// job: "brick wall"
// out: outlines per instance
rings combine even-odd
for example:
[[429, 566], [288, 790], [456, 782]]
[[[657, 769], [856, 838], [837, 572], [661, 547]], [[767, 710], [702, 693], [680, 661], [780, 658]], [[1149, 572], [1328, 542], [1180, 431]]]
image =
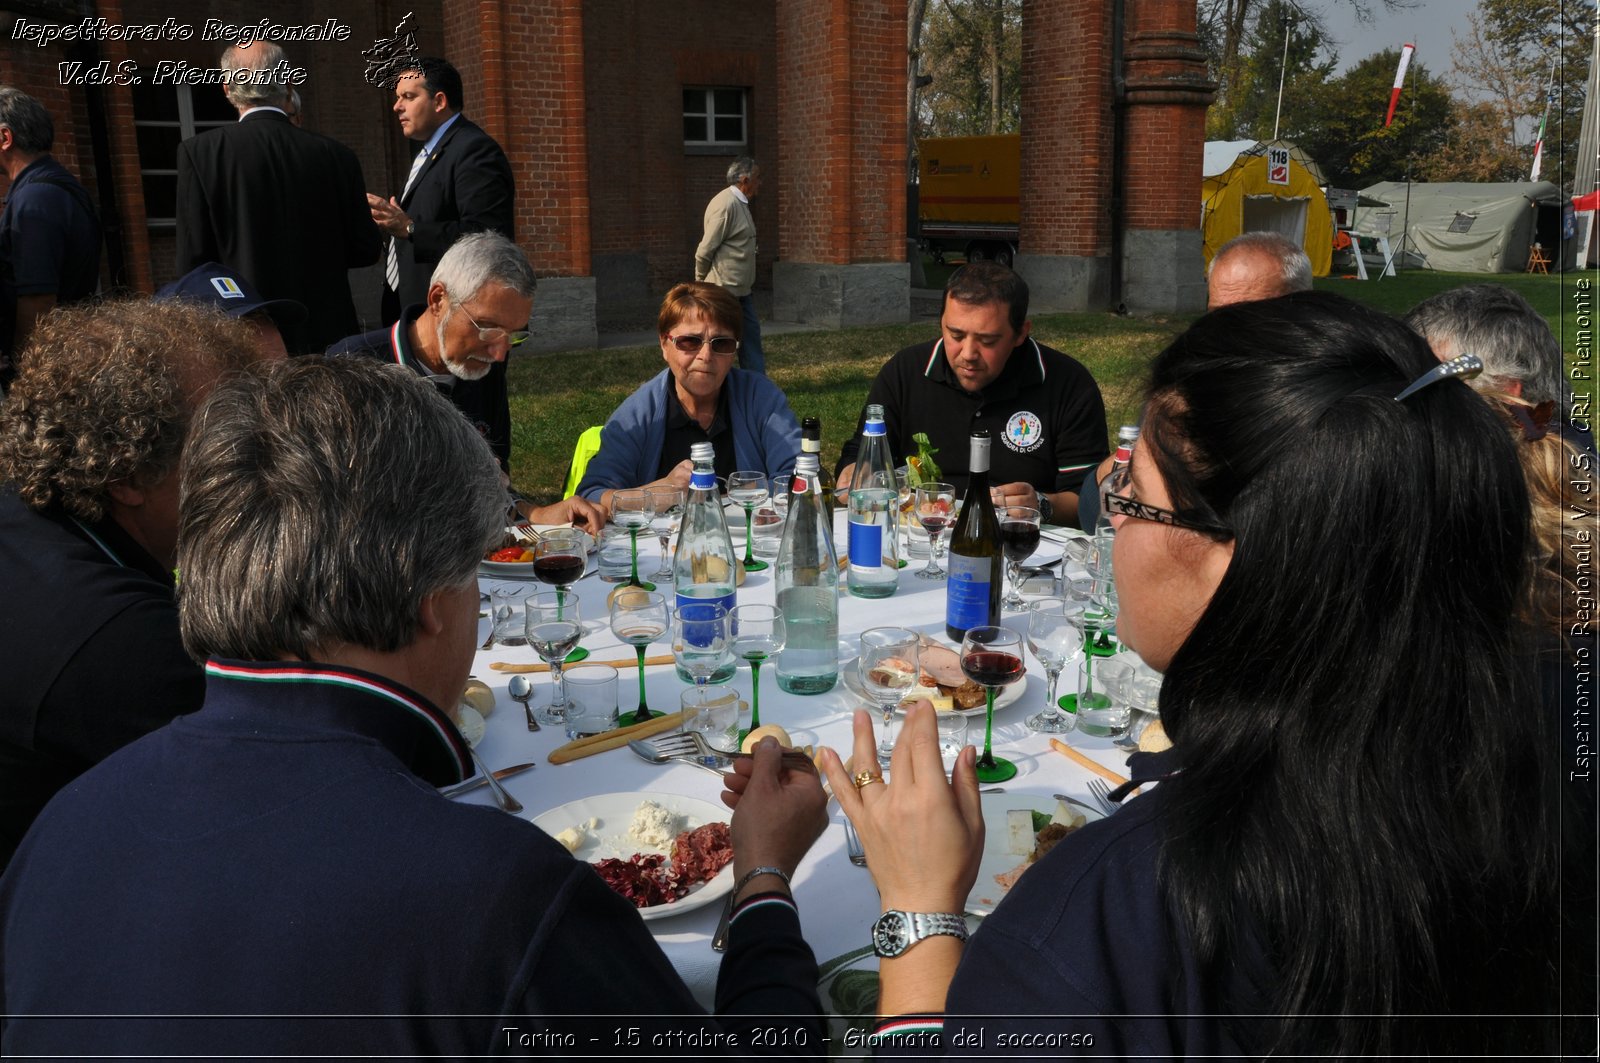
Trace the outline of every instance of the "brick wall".
[[1023, 6], [1020, 251], [1025, 254], [1095, 257], [1111, 254], [1110, 204], [1112, 159], [1111, 6], [1109, 0], [1032, 0]]
[[1204, 149], [1204, 118], [1214, 87], [1207, 79], [1204, 54], [1195, 35], [1196, 8], [1192, 0], [1146, 0], [1129, 6], [1125, 65], [1128, 105], [1127, 141], [1125, 151], [1125, 223], [1128, 229], [1167, 230], [1196, 229]]
[[885, 0], [787, 0], [779, 6], [777, 31], [780, 132], [780, 258], [822, 264], [904, 261], [905, 216], [905, 6]]

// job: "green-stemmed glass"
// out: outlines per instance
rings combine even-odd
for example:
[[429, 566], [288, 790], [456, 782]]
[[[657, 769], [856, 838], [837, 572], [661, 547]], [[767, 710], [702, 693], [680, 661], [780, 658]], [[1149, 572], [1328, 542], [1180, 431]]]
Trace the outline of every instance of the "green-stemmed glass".
[[995, 695], [999, 687], [1009, 685], [1023, 678], [1022, 639], [1018, 634], [1004, 627], [980, 626], [968, 630], [962, 642], [960, 654], [963, 674], [970, 680], [984, 687], [986, 695], [986, 717], [984, 749], [977, 762], [977, 778], [984, 783], [997, 783], [1012, 779], [1017, 773], [1016, 765], [994, 755], [992, 749], [992, 725]]
[[736, 471], [729, 476], [727, 494], [729, 498], [744, 509], [746, 514], [746, 547], [743, 565], [745, 571], [750, 572], [765, 570], [768, 566], [766, 562], [756, 559], [753, 554], [753, 518], [755, 510], [768, 498], [768, 482], [764, 473], [749, 471]]
[[759, 604], [736, 606], [731, 612], [729, 622], [731, 643], [735, 658], [747, 662], [752, 670], [751, 722], [749, 728], [741, 729], [739, 736], [741, 745], [748, 732], [760, 726], [759, 711], [759, 673], [762, 663], [777, 656], [786, 645], [786, 624], [781, 610], [775, 606]]
[[630, 536], [631, 556], [631, 577], [621, 585], [650, 591], [656, 590], [655, 585], [640, 579], [638, 560], [638, 534], [649, 526], [654, 517], [654, 512], [649, 491], [643, 489], [629, 489], [614, 491], [611, 497], [612, 522], [615, 526], [627, 530]]
[[628, 726], [663, 714], [651, 711], [647, 705], [645, 682], [645, 665], [646, 647], [666, 634], [671, 613], [662, 594], [632, 588], [616, 592], [610, 608], [610, 628], [619, 639], [635, 648], [638, 664], [639, 693], [636, 709], [619, 717], [618, 726]]
[[[555, 588], [558, 606], [565, 606], [569, 599], [568, 588], [583, 575], [586, 564], [586, 535], [579, 529], [561, 528], [542, 533], [538, 542], [534, 544], [534, 573], [538, 580]], [[576, 663], [588, 657], [588, 650], [580, 646], [567, 655], [564, 663]], [[576, 612], [576, 600], [572, 605]]]

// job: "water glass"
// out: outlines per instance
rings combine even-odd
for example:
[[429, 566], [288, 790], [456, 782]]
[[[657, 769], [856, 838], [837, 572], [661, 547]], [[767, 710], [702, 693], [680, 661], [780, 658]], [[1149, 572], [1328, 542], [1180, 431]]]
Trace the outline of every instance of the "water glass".
[[658, 536], [660, 544], [660, 566], [649, 578], [656, 581], [673, 580], [671, 549], [671, 539], [678, 531], [686, 503], [685, 489], [673, 487], [653, 487], [648, 489], [649, 501], [654, 516], [650, 525], [651, 531]]
[[1059, 678], [1066, 665], [1080, 659], [1084, 653], [1084, 632], [1081, 606], [1061, 596], [1038, 599], [1030, 605], [1028, 612], [1027, 638], [1029, 647], [1044, 668], [1047, 679], [1046, 703], [1044, 710], [1026, 719], [1025, 724], [1033, 731], [1040, 733], [1063, 733], [1072, 730], [1076, 716], [1061, 713], [1056, 694]]
[[491, 613], [495, 644], [511, 647], [527, 646], [524, 613], [524, 603], [531, 590], [525, 586], [499, 586], [491, 591]]
[[958, 756], [968, 743], [968, 718], [959, 711], [939, 711], [936, 715], [936, 722], [941, 759], [947, 775], [952, 773]]
[[888, 767], [893, 749], [895, 713], [902, 697], [916, 684], [920, 674], [920, 638], [915, 632], [899, 627], [879, 627], [866, 630], [860, 637], [858, 669], [862, 687], [878, 705], [882, 715], [878, 747], [880, 766]]
[[760, 726], [759, 708], [760, 672], [762, 663], [776, 658], [786, 644], [786, 622], [781, 610], [775, 606], [760, 604], [749, 604], [735, 607], [730, 614], [728, 624], [732, 649], [735, 657], [748, 663], [752, 669], [751, 729]]
[[590, 663], [569, 667], [564, 673], [569, 703], [566, 713], [566, 733], [569, 740], [603, 733], [616, 727], [618, 722], [618, 672], [613, 666], [597, 663]]
[[639, 578], [638, 565], [638, 534], [650, 526], [654, 516], [649, 492], [644, 489], [615, 490], [611, 496], [612, 524], [628, 532], [630, 549], [630, 567], [627, 585], [653, 591], [654, 585], [645, 583]]
[[564, 722], [568, 701], [564, 684], [563, 661], [576, 646], [583, 633], [578, 600], [563, 601], [564, 591], [530, 593], [525, 602], [525, 632], [529, 643], [546, 663], [550, 665], [553, 684], [552, 703], [541, 707], [538, 716], [541, 723], [558, 724]]
[[[787, 506], [787, 495], [779, 495], [756, 511], [753, 518], [752, 547], [756, 557], [769, 560], [776, 559], [781, 542]], [[783, 505], [779, 505], [779, 499], [783, 499]]]
[[765, 570], [767, 563], [754, 559], [752, 527], [755, 509], [768, 498], [768, 482], [765, 474], [757, 471], [742, 470], [733, 472], [728, 479], [727, 497], [744, 509], [746, 518], [746, 547], [743, 566], [747, 572]]
[[1114, 738], [1127, 734], [1131, 720], [1131, 707], [1128, 699], [1135, 668], [1129, 661], [1112, 658], [1096, 658], [1090, 655], [1080, 667], [1080, 691], [1077, 703], [1078, 730], [1091, 736]]
[[733, 653], [729, 637], [728, 610], [718, 602], [689, 601], [682, 604], [674, 611], [671, 621], [672, 650], [680, 677], [699, 686], [706, 686], [718, 672], [726, 669], [725, 675], [732, 676]]
[[723, 752], [738, 752], [740, 721], [740, 699], [737, 691], [730, 687], [712, 687], [696, 686], [685, 689], [680, 696], [680, 705], [682, 712], [682, 731], [701, 733], [709, 745]]
[[632, 563], [631, 541], [628, 533], [620, 528], [608, 527], [602, 531], [602, 537], [597, 547], [597, 554], [600, 580], [609, 583], [624, 583], [629, 579]]

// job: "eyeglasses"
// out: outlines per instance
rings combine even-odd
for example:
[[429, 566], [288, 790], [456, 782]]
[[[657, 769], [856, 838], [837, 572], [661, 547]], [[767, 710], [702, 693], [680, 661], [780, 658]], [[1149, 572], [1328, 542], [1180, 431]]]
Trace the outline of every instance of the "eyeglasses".
[[468, 320], [477, 330], [480, 341], [487, 343], [493, 343], [502, 339], [507, 339], [510, 347], [516, 347], [529, 338], [530, 333], [526, 330], [510, 330], [500, 327], [485, 327], [480, 325], [464, 305], [457, 303], [459, 307]]
[[1172, 510], [1154, 506], [1117, 493], [1107, 493], [1104, 497], [1104, 505], [1108, 513], [1196, 531], [1211, 537], [1222, 539], [1233, 539], [1233, 532], [1219, 524], [1187, 518]]
[[668, 337], [678, 351], [689, 354], [697, 354], [704, 346], [709, 346], [714, 355], [729, 356], [736, 354], [739, 346], [739, 340], [729, 336], [706, 337], [699, 335], [680, 335]]

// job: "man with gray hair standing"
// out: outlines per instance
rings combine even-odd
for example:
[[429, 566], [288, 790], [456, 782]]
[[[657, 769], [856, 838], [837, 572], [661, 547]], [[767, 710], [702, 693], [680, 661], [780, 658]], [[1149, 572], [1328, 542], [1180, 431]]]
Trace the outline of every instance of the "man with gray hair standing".
[[1264, 300], [1312, 288], [1312, 268], [1308, 256], [1298, 244], [1280, 233], [1268, 231], [1245, 232], [1224, 244], [1212, 259], [1207, 273], [1208, 309], [1243, 302]]
[[724, 288], [740, 300], [744, 318], [743, 333], [738, 354], [739, 368], [760, 373], [765, 371], [761, 334], [752, 291], [756, 275], [757, 241], [750, 201], [760, 190], [761, 169], [752, 157], [742, 156], [733, 161], [726, 170], [727, 187], [712, 198], [704, 213], [702, 238], [695, 253], [695, 280], [709, 282]]
[[[511, 240], [493, 231], [461, 236], [441, 258], [432, 275], [425, 302], [406, 307], [394, 325], [346, 338], [328, 347], [328, 355], [368, 357], [404, 366], [436, 382], [488, 443], [504, 471], [510, 471], [511, 425], [505, 374], [490, 372], [528, 337], [527, 325], [535, 291], [535, 275], [525, 255]], [[577, 496], [537, 511], [540, 522], [576, 520], [595, 533], [604, 522], [604, 512]], [[534, 511], [523, 504], [518, 509], [532, 520]]]
[[731, 795], [732, 914], [716, 992], [717, 1018], [705, 1016], [631, 904], [536, 825], [492, 808], [454, 803], [435, 789], [474, 774], [470, 750], [448, 714], [467, 682], [478, 625], [477, 561], [502, 535], [497, 466], [485, 445], [434, 390], [405, 372], [355, 359], [288, 359], [220, 386], [200, 413], [182, 472], [180, 621], [185, 649], [206, 670], [204, 705], [92, 769], [43, 812], [0, 883], [0, 974], [10, 1055], [217, 1057], [246, 1051], [265, 1057], [479, 1058], [558, 1046], [555, 1055], [609, 1055], [619, 1019], [646, 1045], [695, 1045], [687, 1055], [737, 1054], [779, 1014], [802, 1054], [824, 1054], [815, 957], [804, 941], [788, 879], [827, 823], [827, 799], [811, 766], [789, 767], [771, 739], [738, 763]]
[[177, 273], [184, 274], [205, 263], [218, 262], [243, 275], [267, 300], [294, 299], [309, 309], [306, 323], [284, 335], [290, 354], [317, 352], [360, 327], [346, 271], [375, 263], [381, 250], [381, 238], [365, 204], [365, 184], [356, 154], [335, 140], [295, 127], [286, 112], [292, 87], [273, 78], [285, 54], [275, 43], [258, 42], [247, 47], [228, 47], [220, 62], [230, 78], [224, 91], [240, 115], [238, 122], [183, 141], [177, 152]]
[[0, 222], [0, 391], [8, 386], [11, 373], [10, 356], [24, 346], [39, 319], [56, 305], [70, 305], [90, 297], [97, 290], [100, 256], [100, 228], [90, 197], [79, 181], [49, 154], [54, 142], [54, 124], [48, 112], [35, 98], [14, 88], [0, 86], [0, 166], [10, 181]]

